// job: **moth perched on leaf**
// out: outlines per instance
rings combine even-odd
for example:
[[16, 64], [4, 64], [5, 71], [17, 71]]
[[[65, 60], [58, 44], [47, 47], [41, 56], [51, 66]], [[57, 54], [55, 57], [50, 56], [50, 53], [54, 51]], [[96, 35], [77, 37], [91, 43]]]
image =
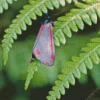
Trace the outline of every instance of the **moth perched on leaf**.
[[38, 34], [37, 38], [33, 47], [32, 53], [32, 57], [31, 60], [32, 62], [32, 58], [36, 58], [37, 59], [42, 63], [48, 66], [50, 66], [54, 65], [55, 57], [55, 51], [54, 40], [53, 35], [52, 24], [53, 26], [52, 20], [51, 22], [49, 18], [48, 20], [45, 20], [43, 24], [42, 24]]

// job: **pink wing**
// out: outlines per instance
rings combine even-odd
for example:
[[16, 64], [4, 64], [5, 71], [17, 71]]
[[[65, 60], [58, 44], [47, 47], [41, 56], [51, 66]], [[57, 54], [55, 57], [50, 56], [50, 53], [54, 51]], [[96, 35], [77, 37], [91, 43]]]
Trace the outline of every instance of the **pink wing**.
[[33, 48], [33, 55], [35, 55], [35, 56], [39, 61], [48, 66], [52, 66], [54, 64], [55, 56], [54, 40], [53, 37], [52, 24], [50, 23], [45, 23], [47, 24], [43, 24], [41, 27], [37, 38]]

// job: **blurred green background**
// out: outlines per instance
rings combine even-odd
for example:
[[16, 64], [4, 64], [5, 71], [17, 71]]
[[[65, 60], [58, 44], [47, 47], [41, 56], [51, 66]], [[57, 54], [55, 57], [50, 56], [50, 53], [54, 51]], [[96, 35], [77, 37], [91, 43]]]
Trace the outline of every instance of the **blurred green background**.
[[[19, 10], [23, 8], [23, 5], [27, 4], [29, 2], [26, 0], [20, 0], [22, 1], [18, 1], [11, 5], [10, 4], [9, 10], [5, 11], [1, 16], [0, 14], [0, 100], [46, 100], [46, 95], [47, 97], [48, 92], [54, 84], [54, 82], [57, 78], [57, 76], [60, 72], [62, 68], [66, 67], [66, 62], [70, 60], [72, 56], [76, 56], [81, 52], [81, 48], [87, 44], [90, 40], [93, 36], [94, 37], [98, 36], [96, 32], [93, 32], [99, 29], [100, 25], [100, 23], [96, 24], [98, 25], [93, 25], [92, 27], [86, 26], [84, 31], [80, 31], [77, 33], [73, 33], [73, 37], [71, 38], [67, 38], [67, 43], [64, 45], [59, 46], [61, 47], [56, 47], [56, 58], [55, 65], [51, 67], [47, 67], [41, 64], [41, 66], [37, 69], [39, 69], [38, 72], [36, 72], [27, 91], [24, 90], [24, 86], [27, 73], [28, 65], [28, 60], [31, 58], [32, 48], [38, 32], [40, 25], [44, 18], [44, 16], [40, 17], [39, 16], [37, 21], [33, 21], [33, 25], [32, 26], [28, 26], [27, 31], [23, 32], [23, 35], [19, 36], [18, 35], [18, 40], [16, 40], [9, 54], [9, 58], [8, 62], [6, 66], [3, 65], [2, 50], [1, 45], [1, 41], [3, 37], [4, 33], [5, 35], [4, 31], [11, 23], [12, 19], [14, 19], [19, 12]], [[87, 76], [83, 75], [82, 76], [80, 80], [76, 80], [76, 85], [74, 86], [70, 86], [70, 90], [66, 90], [66, 95], [61, 98], [61, 100], [85, 100], [92, 91], [98, 87], [100, 87], [100, 72], [99, 74], [100, 69], [99, 65], [93, 65], [95, 66], [93, 70], [89, 71]], [[58, 18], [56, 17], [52, 20], [56, 20]], [[81, 93], [80, 91], [81, 89]]]

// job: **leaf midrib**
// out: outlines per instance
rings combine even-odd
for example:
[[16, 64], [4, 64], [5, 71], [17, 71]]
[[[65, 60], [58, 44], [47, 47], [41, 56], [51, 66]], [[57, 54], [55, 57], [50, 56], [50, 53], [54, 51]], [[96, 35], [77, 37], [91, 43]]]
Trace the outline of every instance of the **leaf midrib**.
[[[31, 13], [35, 8], [39, 8], [37, 7], [45, 2], [45, 0], [42, 1], [34, 7], [31, 9], [29, 9], [31, 10], [26, 13], [21, 15], [23, 15], [23, 17], [19, 20], [21, 21], [18, 21], [17, 25], [16, 23], [12, 23], [12, 24], [16, 24], [16, 25], [10, 33], [15, 32], [16, 27], [18, 27], [21, 22], [25, 19], [25, 17], [29, 15], [29, 13]], [[31, 3], [30, 6], [32, 6]], [[11, 28], [10, 26], [9, 28]], [[23, 10], [24, 10], [24, 9], [23, 8]]]
[[77, 63], [77, 64], [72, 67], [72, 70], [71, 68], [67, 74], [66, 73], [66, 77], [67, 79], [69, 75], [72, 74], [74, 69], [78, 68], [79, 65], [83, 63], [86, 58], [90, 56], [92, 52], [96, 51], [96, 48], [97, 50], [100, 46], [100, 44], [98, 45], [94, 48], [94, 49], [89, 52], [78, 62]]
[[55, 32], [55, 36], [58, 32], [58, 31], [63, 30], [61, 29], [65, 27], [64, 26], [68, 25], [69, 22], [73, 21], [76, 16], [79, 16], [83, 13], [87, 11], [92, 8], [97, 7], [95, 6], [100, 6], [100, 2], [99, 4], [98, 3], [94, 4], [91, 6], [90, 4], [89, 7], [88, 7], [84, 10], [82, 11], [80, 8], [81, 11], [70, 19], [66, 22], [64, 22], [66, 23], [62, 25], [60, 29], [59, 29]]

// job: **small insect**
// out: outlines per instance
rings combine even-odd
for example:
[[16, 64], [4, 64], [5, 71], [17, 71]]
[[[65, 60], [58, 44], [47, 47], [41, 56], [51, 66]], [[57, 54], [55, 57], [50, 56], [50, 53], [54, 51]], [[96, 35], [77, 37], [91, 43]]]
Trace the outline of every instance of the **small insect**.
[[37, 38], [33, 47], [32, 53], [32, 57], [30, 61], [32, 61], [32, 58], [36, 58], [37, 59], [42, 63], [48, 66], [50, 66], [54, 65], [55, 57], [55, 48], [54, 43], [53, 32], [53, 28], [52, 30], [53, 23], [50, 19], [50, 18], [49, 16], [47, 21], [46, 19], [42, 25], [41, 25]]

